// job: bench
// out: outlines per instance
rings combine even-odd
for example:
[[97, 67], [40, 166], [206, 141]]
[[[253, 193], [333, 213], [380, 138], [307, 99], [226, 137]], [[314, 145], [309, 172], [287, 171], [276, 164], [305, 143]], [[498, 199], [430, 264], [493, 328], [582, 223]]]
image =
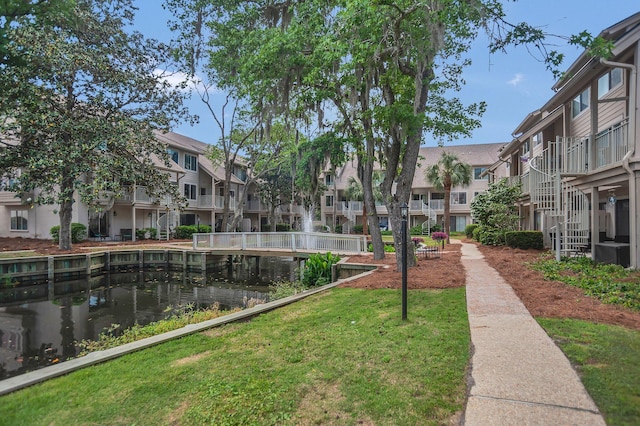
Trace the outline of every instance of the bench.
[[120, 229], [120, 236], [122, 241], [132, 241], [132, 229], [130, 228], [126, 229]]
[[427, 259], [440, 258], [442, 253], [440, 244], [432, 246], [421, 246], [416, 249], [416, 254], [420, 257]]

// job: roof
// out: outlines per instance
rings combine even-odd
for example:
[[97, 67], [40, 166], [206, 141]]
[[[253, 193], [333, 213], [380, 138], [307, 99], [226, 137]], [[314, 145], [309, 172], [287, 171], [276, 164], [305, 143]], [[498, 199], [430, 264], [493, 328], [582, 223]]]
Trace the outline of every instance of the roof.
[[[498, 161], [500, 149], [507, 145], [508, 141], [498, 143], [475, 144], [461, 145], [448, 145], [441, 147], [424, 147], [420, 148], [418, 160], [413, 180], [414, 186], [418, 183], [422, 184], [425, 180], [425, 172], [428, 167], [435, 164], [439, 161], [443, 151], [456, 155], [460, 161], [470, 164], [473, 167], [488, 167]], [[349, 178], [357, 176], [356, 165], [356, 160], [350, 160], [336, 173], [340, 178], [340, 187], [347, 185]], [[381, 166], [374, 166], [374, 170], [381, 170]]]

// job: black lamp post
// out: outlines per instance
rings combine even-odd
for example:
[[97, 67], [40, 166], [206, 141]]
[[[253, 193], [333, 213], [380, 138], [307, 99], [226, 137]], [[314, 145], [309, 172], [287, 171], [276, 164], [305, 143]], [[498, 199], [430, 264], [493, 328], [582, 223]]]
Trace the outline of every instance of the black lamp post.
[[197, 223], [197, 233], [200, 233], [199, 224], [200, 224], [200, 220], [199, 215], [196, 215]]
[[402, 233], [402, 302], [402, 320], [407, 320], [407, 226], [408, 206], [405, 202], [400, 206], [402, 221], [401, 231]]

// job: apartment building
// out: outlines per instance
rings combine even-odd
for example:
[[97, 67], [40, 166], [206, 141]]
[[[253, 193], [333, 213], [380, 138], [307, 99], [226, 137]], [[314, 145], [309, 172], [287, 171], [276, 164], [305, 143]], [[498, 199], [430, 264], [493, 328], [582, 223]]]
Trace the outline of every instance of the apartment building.
[[529, 114], [514, 131], [514, 138], [499, 154], [499, 160], [490, 167], [492, 172], [505, 173], [513, 180], [522, 182], [524, 194], [520, 207], [523, 228], [543, 231], [547, 245], [556, 249], [557, 256], [591, 250], [595, 260], [620, 264], [637, 268], [640, 264], [638, 249], [638, 213], [640, 209], [638, 190], [640, 179], [640, 154], [638, 144], [638, 83], [637, 70], [640, 63], [640, 12], [601, 31], [600, 36], [614, 43], [613, 56], [606, 61], [591, 57], [585, 51], [567, 70], [564, 77], [553, 86], [555, 94], [539, 109]]
[[[208, 145], [177, 133], [156, 133], [158, 140], [165, 144], [171, 160], [169, 168], [160, 159], [155, 160], [156, 166], [168, 174], [171, 183], [178, 186], [188, 203], [186, 207], [177, 205], [169, 198], [158, 199], [148, 196], [145, 186], [137, 185], [128, 188], [118, 197], [106, 193], [100, 201], [100, 209], [90, 209], [78, 200], [74, 205], [72, 221], [87, 225], [89, 238], [113, 240], [128, 240], [136, 238], [135, 229], [156, 229], [156, 238], [163, 238], [178, 225], [208, 225], [220, 232], [224, 199], [224, 169], [213, 164], [205, 155]], [[37, 205], [32, 202], [36, 194], [19, 194], [7, 191], [0, 191], [0, 236], [11, 237], [23, 237], [49, 239], [51, 227], [60, 224], [56, 205]], [[256, 186], [250, 183], [240, 229], [247, 231], [260, 229], [260, 225], [265, 223], [268, 214], [267, 207], [260, 202]], [[240, 194], [246, 180], [246, 168], [240, 160], [232, 170], [230, 209], [235, 210], [238, 206]], [[278, 210], [279, 218], [288, 222], [296, 209], [289, 206]]]
[[[430, 225], [443, 223], [444, 213], [444, 192], [435, 188], [425, 177], [425, 173], [428, 168], [439, 161], [443, 151], [457, 156], [459, 160], [472, 166], [473, 173], [471, 185], [452, 187], [450, 209], [452, 231], [463, 231], [467, 224], [472, 223], [470, 204], [474, 197], [487, 189], [489, 176], [488, 171], [489, 167], [497, 162], [499, 149], [508, 143], [490, 143], [484, 144], [456, 145], [440, 147], [424, 147], [420, 149], [420, 156], [413, 179], [411, 199], [409, 205], [408, 227], [421, 226], [426, 230]], [[355, 225], [362, 225], [364, 220], [363, 201], [350, 199], [348, 187], [353, 179], [357, 180], [356, 164], [350, 161], [336, 171], [335, 176], [328, 172], [323, 175], [326, 190], [321, 201], [321, 221], [330, 228], [334, 222], [342, 226], [343, 232], [350, 232]], [[387, 207], [379, 200], [375, 205], [381, 229], [389, 229], [390, 223]], [[376, 173], [381, 180], [384, 175], [384, 170], [380, 169]]]

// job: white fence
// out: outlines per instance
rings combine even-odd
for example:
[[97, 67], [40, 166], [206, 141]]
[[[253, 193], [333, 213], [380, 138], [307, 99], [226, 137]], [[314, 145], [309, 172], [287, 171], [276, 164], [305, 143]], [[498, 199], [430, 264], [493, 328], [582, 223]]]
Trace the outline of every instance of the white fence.
[[367, 248], [366, 237], [362, 236], [337, 234], [297, 232], [272, 232], [260, 233], [252, 232], [250, 233], [203, 233], [193, 234], [193, 249], [244, 250], [263, 250], [273, 249], [288, 250], [293, 252], [301, 251], [347, 253], [365, 253]]

